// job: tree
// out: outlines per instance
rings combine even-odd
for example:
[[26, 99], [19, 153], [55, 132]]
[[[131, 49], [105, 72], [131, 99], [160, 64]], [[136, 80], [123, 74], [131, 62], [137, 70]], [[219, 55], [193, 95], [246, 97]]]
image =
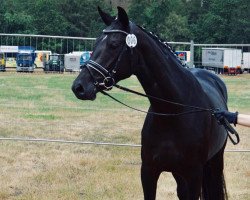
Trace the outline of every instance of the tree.
[[97, 8], [98, 5], [104, 9], [107, 8], [103, 5], [106, 5], [100, 0], [64, 0], [64, 1], [61, 8], [62, 10], [63, 15], [67, 21], [69, 25], [68, 30], [68, 34], [72, 36], [94, 37], [97, 36], [97, 32], [99, 34], [102, 29], [103, 25], [98, 13]]
[[223, 0], [225, 1], [217, 0], [206, 1], [206, 8], [199, 8], [205, 11], [197, 17], [199, 18], [191, 24], [191, 30], [194, 36], [194, 40], [197, 42], [204, 43], [250, 43], [250, 18], [248, 9], [250, 5], [249, 6], [249, 1], [239, 0]]
[[167, 17], [162, 25], [159, 25], [159, 29], [161, 30], [161, 36], [165, 38], [168, 38], [168, 40], [173, 41], [189, 41], [192, 37], [189, 30], [187, 17], [185, 16], [181, 16], [175, 13], [176, 12], [171, 12], [168, 17]]
[[[129, 0], [128, 12], [130, 19], [134, 22], [145, 27], [149, 31], [154, 32], [163, 37], [173, 41], [188, 41], [192, 38], [195, 42], [204, 43], [250, 43], [250, 14], [249, 9], [250, 5], [250, 1], [240, 0], [151, 0]], [[106, 11], [116, 14], [117, 10], [111, 10], [110, 1], [96, 0], [24, 0], [1, 0], [0, 13], [0, 32], [5, 33], [24, 33], [33, 34], [56, 35], [88, 37], [97, 37], [104, 26], [97, 11], [98, 5]]]
[[128, 14], [130, 19], [134, 22], [142, 26], [146, 26], [147, 24], [146, 20], [145, 19], [146, 8], [150, 6], [149, 2], [144, 0], [132, 0], [131, 5], [130, 3]]
[[67, 35], [68, 33], [69, 24], [65, 18], [61, 10], [61, 8], [62, 4], [60, 0], [35, 0], [37, 1], [33, 1], [33, 6], [29, 8], [31, 13], [32, 11], [34, 20], [33, 26], [35, 26], [38, 34], [49, 35]]
[[163, 23], [170, 12], [170, 8], [171, 0], [164, 0], [160, 1], [154, 0], [132, 0], [131, 4], [129, 8], [129, 15], [132, 20], [141, 25], [146, 27], [149, 30], [156, 33], [160, 34], [161, 30], [159, 30], [159, 26], [158, 25]]
[[154, 32], [163, 37], [173, 41], [185, 41], [190, 40], [191, 36], [189, 30], [187, 17], [185, 7], [185, 1], [177, 0], [163, 0], [159, 1], [153, 0], [132, 0], [131, 5], [129, 8], [129, 16], [137, 23], [146, 27], [150, 31]]
[[231, 5], [235, 8], [230, 13], [232, 17], [229, 25], [231, 28], [228, 34], [228, 43], [250, 43], [250, 14], [249, 10], [250, 6], [250, 2], [248, 1], [242, 0], [239, 0], [235, 1], [234, 5]]
[[17, 0], [12, 0], [14, 1], [5, 1], [1, 2], [0, 16], [1, 18], [0, 28], [1, 32], [8, 33], [31, 33], [35, 32], [35, 28], [33, 25], [34, 20], [32, 14], [25, 11], [26, 4], [27, 4], [31, 1], [26, 1], [25, 3], [21, 3], [21, 2]]

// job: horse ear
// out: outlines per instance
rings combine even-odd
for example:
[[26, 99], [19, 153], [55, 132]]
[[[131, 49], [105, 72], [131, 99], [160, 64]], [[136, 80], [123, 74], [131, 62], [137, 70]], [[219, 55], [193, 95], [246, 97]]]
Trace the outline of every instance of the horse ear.
[[126, 28], [129, 24], [129, 21], [128, 16], [126, 12], [123, 8], [118, 6], [117, 8], [118, 10], [118, 19]]
[[104, 23], [108, 26], [114, 21], [115, 17], [113, 17], [110, 15], [102, 11], [100, 7], [98, 5], [98, 10], [99, 14], [101, 17]]

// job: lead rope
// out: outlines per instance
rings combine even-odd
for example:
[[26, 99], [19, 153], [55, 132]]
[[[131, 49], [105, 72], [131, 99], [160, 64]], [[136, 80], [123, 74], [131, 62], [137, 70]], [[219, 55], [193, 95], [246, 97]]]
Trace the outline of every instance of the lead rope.
[[209, 111], [213, 112], [214, 111], [213, 109], [209, 109], [195, 106], [187, 105], [175, 102], [174, 102], [167, 100], [157, 97], [150, 95], [144, 94], [130, 89], [116, 84], [113, 86], [124, 91], [139, 95], [140, 96], [141, 96], [153, 99], [164, 102], [171, 104], [180, 106], [185, 107], [192, 108], [198, 110], [205, 111]]
[[[224, 116], [219, 122], [220, 124], [224, 126], [228, 134], [228, 136], [231, 142], [235, 145], [239, 143], [240, 142], [240, 138], [238, 133], [237, 132], [231, 125]], [[236, 139], [236, 141], [234, 140], [230, 134], [235, 135]]]
[[[112, 96], [106, 92], [104, 91], [99, 91], [103, 94], [107, 96], [117, 102], [129, 108], [143, 113], [156, 115], [161, 116], [172, 117], [176, 116], [180, 116], [193, 113], [202, 112], [213, 112], [212, 109], [208, 109], [190, 106], [191, 107], [196, 109], [189, 111], [178, 113], [165, 113], [153, 112], [141, 110], [128, 105], [124, 103]], [[133, 93], [140, 95], [140, 96], [149, 97], [148, 95], [145, 95], [141, 93], [131, 90], [130, 92], [133, 91]], [[165, 100], [168, 102], [169, 103], [180, 105], [183, 105], [184, 107], [184, 104], [180, 104], [173, 102]], [[166, 101], [163, 99], [155, 97], [154, 98], [155, 98], [159, 100]], [[152, 99], [154, 97], [152, 95], [151, 97]], [[116, 85], [115, 85], [116, 87], [118, 86]], [[128, 90], [130, 90], [129, 88]]]
[[[161, 116], [170, 117], [180, 116], [193, 113], [202, 112], [210, 112], [215, 117], [214, 112], [218, 110], [219, 109], [210, 109], [199, 107], [187, 105], [170, 101], [160, 98], [149, 95], [148, 95], [132, 90], [116, 84], [115, 83], [115, 87], [124, 91], [139, 95], [140, 96], [146, 97], [160, 101], [166, 102], [172, 104], [181, 106], [186, 107], [193, 108], [194, 110], [178, 113], [165, 113], [151, 112], [138, 109], [128, 105], [122, 102], [104, 91], [99, 91], [103, 94], [107, 96], [117, 102], [129, 108], [139, 112]], [[231, 142], [235, 145], [239, 143], [240, 141], [239, 135], [237, 132], [230, 124], [226, 119], [225, 117], [221, 120], [219, 122], [217, 118], [216, 118], [219, 124], [223, 125], [227, 132], [229, 138]], [[235, 135], [236, 139], [236, 141], [234, 140], [230, 134]]]

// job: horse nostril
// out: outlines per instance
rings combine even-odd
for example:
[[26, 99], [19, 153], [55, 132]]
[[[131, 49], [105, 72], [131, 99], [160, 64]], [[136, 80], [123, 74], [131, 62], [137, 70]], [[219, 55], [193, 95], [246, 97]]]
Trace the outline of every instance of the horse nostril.
[[75, 87], [75, 91], [79, 93], [84, 93], [84, 88], [79, 84]]
[[81, 84], [75, 84], [77, 85], [73, 85], [72, 88], [73, 92], [76, 94], [78, 94], [83, 95], [84, 93], [84, 89]]

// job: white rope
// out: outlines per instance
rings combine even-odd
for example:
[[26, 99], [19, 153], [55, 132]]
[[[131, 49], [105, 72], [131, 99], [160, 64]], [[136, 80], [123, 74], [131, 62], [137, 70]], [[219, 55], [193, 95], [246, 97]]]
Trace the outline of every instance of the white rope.
[[78, 144], [87, 144], [96, 145], [113, 146], [120, 146], [137, 147], [141, 147], [141, 145], [135, 144], [128, 144], [118, 143], [100, 142], [82, 141], [68, 140], [58, 139], [54, 139], [36, 138], [22, 138], [16, 137], [12, 138], [2, 137], [1, 139], [0, 137], [0, 141], [20, 141], [37, 142], [48, 142], [61, 143]]
[[[141, 145], [139, 144], [133, 144], [119, 143], [101, 142], [83, 141], [68, 140], [58, 139], [54, 139], [36, 138], [24, 138], [16, 137], [10, 138], [4, 137], [0, 137], [0, 141], [17, 141], [34, 142], [43, 142], [50, 143], [48, 142], [54, 143], [58, 143], [75, 144], [87, 144], [94, 145], [111, 146], [117, 146], [134, 147], [141, 147]], [[229, 150], [225, 150], [225, 152], [250, 152], [250, 149], [227, 149]]]

